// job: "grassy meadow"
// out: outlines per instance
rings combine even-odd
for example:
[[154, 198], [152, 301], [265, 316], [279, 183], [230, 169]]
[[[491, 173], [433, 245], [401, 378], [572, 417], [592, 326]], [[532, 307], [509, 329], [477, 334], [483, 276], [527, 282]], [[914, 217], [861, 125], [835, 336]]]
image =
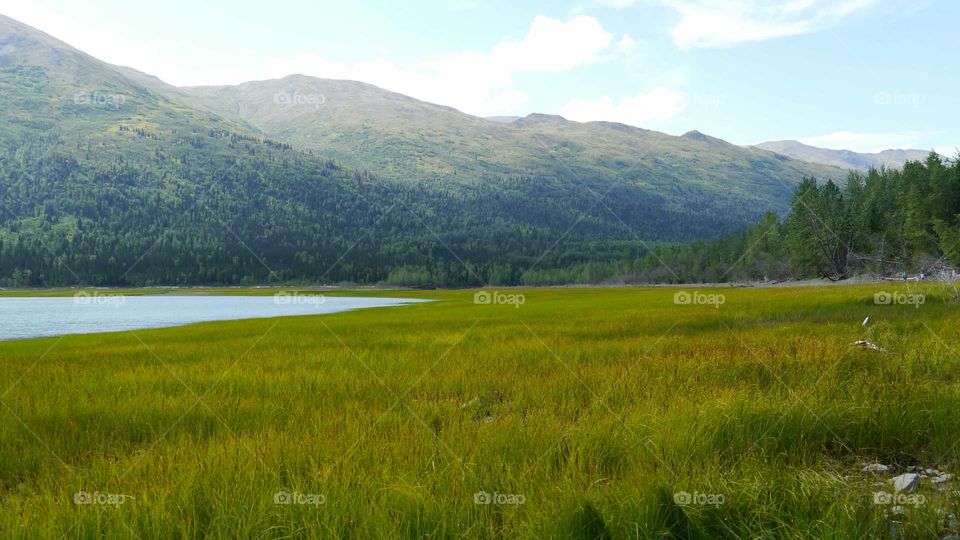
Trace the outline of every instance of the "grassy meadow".
[[[960, 462], [960, 311], [940, 284], [838, 287], [700, 289], [623, 288], [511, 289], [491, 304], [476, 304], [473, 291], [369, 291], [362, 293], [429, 298], [437, 302], [337, 314], [197, 324], [188, 327], [0, 342], [0, 538], [938, 538], [954, 533], [958, 485], [923, 482], [910, 499], [878, 504], [874, 492], [891, 492], [890, 474], [862, 473], [864, 463], [881, 462], [901, 472], [912, 466], [957, 472]], [[878, 291], [926, 295], [922, 305], [876, 305]], [[862, 338], [887, 350], [882, 352], [849, 345]]]

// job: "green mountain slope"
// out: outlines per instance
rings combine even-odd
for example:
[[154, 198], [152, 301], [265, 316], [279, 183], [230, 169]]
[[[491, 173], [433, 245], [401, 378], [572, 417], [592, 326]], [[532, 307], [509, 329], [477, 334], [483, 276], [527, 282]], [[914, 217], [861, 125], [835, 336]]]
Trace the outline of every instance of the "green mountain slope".
[[157, 80], [154, 87], [143, 83], [149, 78], [130, 69], [106, 64], [39, 31], [0, 15], [0, 109], [4, 117], [0, 125], [0, 144], [14, 142], [41, 132], [55, 130], [71, 138], [82, 139], [87, 136], [114, 137], [121, 121], [149, 133], [160, 129], [179, 130], [233, 129], [242, 132], [242, 127], [206, 111], [200, 111], [165, 96], [163, 91], [173, 88]]
[[[386, 211], [400, 202], [420, 211], [430, 198], [346, 169], [331, 161], [303, 154], [285, 144], [253, 136], [242, 126], [169, 98], [167, 86], [131, 70], [102, 63], [25, 25], [0, 16], [0, 285], [159, 284], [260, 282], [296, 279], [382, 279], [391, 270], [385, 250], [412, 251], [424, 231], [405, 224], [398, 213]], [[381, 240], [390, 229], [397, 232], [389, 241]]]
[[[488, 121], [361, 84], [296, 77], [232, 88], [179, 89], [132, 69], [106, 64], [30, 27], [0, 16], [0, 286], [100, 284], [120, 285], [257, 283], [271, 281], [381, 281], [430, 284], [529, 283], [562, 279], [597, 279], [624, 259], [640, 257], [651, 243], [714, 237], [750, 224], [762, 210], [785, 208], [794, 183], [804, 174], [831, 173], [760, 150], [745, 150], [696, 133], [680, 138], [614, 124], [578, 124], [538, 114], [507, 124]], [[245, 90], [254, 97], [232, 97]]]
[[759, 149], [743, 148], [695, 132], [679, 137], [607, 122], [576, 123], [554, 116], [536, 114], [509, 122], [473, 117], [450, 108], [426, 103], [363, 83], [293, 75], [279, 80], [251, 82], [235, 86], [181, 88], [196, 104], [246, 124], [295, 147], [317, 151], [353, 166], [377, 171], [379, 175], [400, 181], [467, 186], [490, 182], [490, 176], [551, 176], [581, 182], [600, 195], [612, 186], [628, 187], [635, 196], [649, 200], [655, 207], [685, 218], [705, 212], [722, 217], [718, 223], [693, 223], [688, 231], [641, 231], [646, 238], [686, 239], [712, 235], [717, 225], [725, 231], [753, 222], [763, 210], [786, 210], [792, 188], [805, 176], [841, 178], [845, 173], [840, 169], [797, 161]]

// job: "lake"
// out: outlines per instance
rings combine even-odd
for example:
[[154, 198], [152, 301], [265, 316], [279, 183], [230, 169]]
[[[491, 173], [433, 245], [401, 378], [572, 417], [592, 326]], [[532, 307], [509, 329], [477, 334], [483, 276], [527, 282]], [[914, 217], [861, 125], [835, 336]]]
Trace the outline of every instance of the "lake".
[[124, 295], [80, 293], [70, 297], [0, 297], [0, 340], [6, 340], [65, 335], [169, 327], [201, 322], [339, 313], [351, 310], [402, 305], [426, 301], [414, 299], [315, 296], [298, 294], [283, 294], [264, 296], [164, 295], [128, 296]]

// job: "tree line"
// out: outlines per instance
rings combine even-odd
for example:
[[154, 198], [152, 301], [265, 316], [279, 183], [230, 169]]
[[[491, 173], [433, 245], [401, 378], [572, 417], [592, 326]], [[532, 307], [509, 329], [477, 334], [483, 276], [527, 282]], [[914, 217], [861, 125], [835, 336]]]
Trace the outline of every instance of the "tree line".
[[932, 152], [925, 161], [908, 162], [902, 169], [873, 169], [867, 172], [851, 171], [843, 184], [820, 182], [812, 178], [803, 179], [793, 194], [790, 212], [784, 219], [770, 212], [756, 226], [714, 242], [701, 242], [663, 247], [653, 250], [634, 265], [629, 278], [640, 281], [695, 282], [715, 282], [817, 278], [840, 280], [855, 275], [900, 276], [906, 274], [933, 273], [960, 264], [960, 167], [957, 160], [947, 160]]
[[221, 132], [163, 133], [151, 138], [132, 128], [120, 136], [133, 138], [120, 146], [105, 140], [69, 141], [52, 132], [0, 149], [0, 287], [305, 284], [345, 282], [430, 287], [625, 282], [708, 282], [822, 277], [841, 279], [857, 273], [892, 274], [923, 271], [944, 264], [960, 264], [960, 167], [936, 155], [895, 169], [852, 172], [843, 184], [806, 178], [798, 185], [786, 218], [768, 212], [754, 227], [709, 241], [667, 243], [687, 227], [700, 230], [711, 225], [711, 211], [685, 220], [626, 186], [610, 196], [609, 213], [579, 195], [575, 184], [553, 176], [491, 177], [469, 189], [452, 190], [425, 184], [389, 182], [292, 149], [286, 144]]

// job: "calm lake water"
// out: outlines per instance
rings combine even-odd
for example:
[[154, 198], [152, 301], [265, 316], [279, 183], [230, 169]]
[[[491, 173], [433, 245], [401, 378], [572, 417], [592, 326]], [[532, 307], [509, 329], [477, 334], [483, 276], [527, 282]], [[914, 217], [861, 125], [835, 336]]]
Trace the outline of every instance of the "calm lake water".
[[251, 296], [178, 295], [130, 296], [98, 294], [83, 295], [52, 298], [0, 298], [0, 340], [7, 340], [61, 335], [169, 327], [201, 322], [303, 315], [327, 314], [365, 308], [394, 306], [420, 302], [425, 300], [386, 298], [332, 297], [301, 295]]

